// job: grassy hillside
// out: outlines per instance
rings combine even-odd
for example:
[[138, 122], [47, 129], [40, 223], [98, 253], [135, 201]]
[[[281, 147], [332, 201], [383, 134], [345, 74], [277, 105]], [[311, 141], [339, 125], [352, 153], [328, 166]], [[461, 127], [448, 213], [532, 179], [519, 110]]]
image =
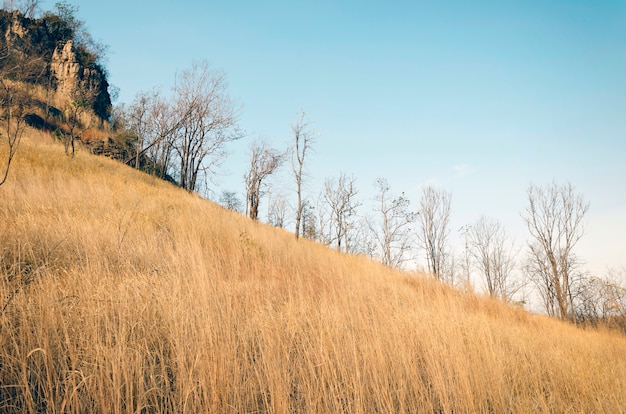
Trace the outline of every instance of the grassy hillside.
[[341, 255], [280, 230], [261, 225], [113, 161], [79, 152], [75, 158], [63, 156], [63, 147], [35, 133], [23, 141], [8, 183], [0, 188], [0, 412], [142, 412], [211, 413], [296, 412], [326, 413], [455, 412], [626, 412], [626, 337], [606, 331], [586, 331], [443, 286], [425, 277], [394, 272], [363, 258]]

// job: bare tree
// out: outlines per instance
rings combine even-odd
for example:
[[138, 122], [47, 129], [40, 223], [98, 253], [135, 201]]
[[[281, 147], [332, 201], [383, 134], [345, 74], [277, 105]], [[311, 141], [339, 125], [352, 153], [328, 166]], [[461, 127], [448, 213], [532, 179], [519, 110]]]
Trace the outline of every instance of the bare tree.
[[64, 116], [68, 127], [68, 132], [64, 136], [65, 155], [69, 155], [69, 149], [71, 146], [71, 155], [75, 156], [75, 141], [80, 138], [83, 131], [90, 127], [90, 121], [92, 117], [90, 113], [94, 102], [98, 93], [97, 89], [85, 83], [79, 82], [76, 86], [70, 93], [70, 100], [65, 106]]
[[159, 90], [155, 89], [150, 91], [138, 93], [132, 103], [125, 112], [126, 126], [136, 137], [136, 145], [134, 154], [124, 162], [128, 165], [132, 165], [162, 179], [170, 179], [176, 134], [189, 113], [178, 111], [176, 107], [165, 100]]
[[156, 90], [149, 92], [142, 92], [138, 93], [128, 109], [128, 119], [129, 127], [136, 136], [137, 140], [135, 150], [134, 167], [138, 169], [141, 167], [141, 156], [144, 152], [144, 146], [150, 143], [151, 133], [153, 131], [155, 119], [153, 117], [153, 112], [160, 96]]
[[176, 124], [174, 149], [179, 158], [179, 166], [178, 177], [180, 186], [190, 192], [196, 190], [201, 175], [214, 174], [216, 169], [226, 157], [225, 144], [241, 138], [242, 134], [237, 127], [237, 112], [234, 104], [227, 95], [227, 82], [224, 74], [218, 71], [213, 70], [207, 62], [193, 64], [191, 68], [182, 72], [179, 78], [180, 82], [174, 88], [176, 102], [174, 106], [179, 120]]
[[5, 145], [7, 149], [3, 161], [3, 167], [0, 171], [0, 185], [4, 184], [8, 178], [10, 167], [20, 143], [26, 125], [23, 118], [28, 98], [24, 93], [9, 80], [4, 78], [0, 80], [0, 107], [2, 111], [3, 130], [0, 134], [0, 144]]
[[275, 193], [270, 189], [268, 192], [268, 220], [269, 224], [279, 228], [284, 228], [286, 224], [287, 219], [290, 209], [291, 209], [287, 200], [281, 193]]
[[149, 118], [150, 122], [148, 131], [149, 135], [147, 140], [144, 143], [144, 149], [140, 152], [139, 157], [144, 155], [151, 161], [150, 173], [164, 179], [168, 178], [171, 172], [173, 162], [175, 141], [175, 133], [183, 122], [184, 118], [179, 117], [175, 108], [162, 98], [158, 97], [152, 104]]
[[386, 179], [378, 178], [375, 182], [375, 186], [378, 192], [375, 198], [374, 211], [378, 213], [378, 221], [367, 220], [371, 235], [373, 239], [375, 254], [382, 263], [391, 267], [399, 267], [408, 260], [407, 255], [411, 248], [411, 226], [415, 221], [417, 215], [409, 211], [410, 201], [402, 195], [398, 196], [393, 195]]
[[2, 127], [0, 134], [0, 145], [6, 145], [6, 152], [0, 165], [0, 185], [4, 184], [7, 180], [11, 164], [18, 148], [26, 126], [25, 117], [32, 102], [32, 94], [29, 89], [43, 74], [45, 66], [40, 58], [34, 58], [14, 49], [8, 41], [0, 50], [0, 120]]
[[258, 220], [259, 207], [260, 199], [263, 194], [263, 181], [277, 170], [284, 160], [285, 154], [275, 149], [270, 147], [265, 143], [257, 141], [252, 143], [250, 150], [250, 166], [248, 171], [244, 178], [246, 185], [246, 213], [252, 220]]
[[513, 243], [509, 241], [506, 231], [500, 222], [494, 219], [490, 219], [483, 216], [473, 225], [466, 228], [467, 246], [470, 259], [475, 268], [479, 271], [485, 283], [490, 296], [500, 298], [504, 301], [509, 302], [513, 296], [522, 286], [519, 280], [514, 280], [513, 273], [515, 266], [515, 255]]
[[302, 216], [301, 223], [301, 232], [304, 237], [310, 240], [318, 240], [319, 234], [317, 223], [316, 210], [314, 205], [308, 199], [303, 202]]
[[297, 120], [291, 126], [294, 139], [294, 145], [292, 159], [292, 167], [296, 182], [297, 202], [296, 206], [295, 229], [296, 240], [300, 235], [303, 210], [302, 187], [302, 181], [304, 169], [304, 165], [306, 154], [310, 147], [314, 142], [316, 137], [307, 118], [306, 114], [303, 110]]
[[528, 257], [525, 269], [540, 291], [548, 314], [564, 319], [574, 317], [573, 308], [573, 286], [580, 274], [578, 270], [580, 263], [574, 251], [575, 246], [584, 234], [582, 219], [590, 206], [580, 194], [576, 194], [571, 184], [559, 185], [553, 183], [544, 187], [530, 186], [528, 190], [528, 205], [523, 216], [530, 234]]
[[231, 191], [224, 190], [220, 196], [219, 203], [225, 208], [229, 210], [237, 212], [241, 212], [243, 205], [242, 201], [239, 198], [235, 192]]
[[458, 230], [462, 237], [464, 243], [462, 253], [459, 257], [458, 264], [459, 262], [460, 274], [462, 279], [461, 286], [462, 287], [467, 290], [473, 289], [471, 278], [472, 270], [472, 257], [470, 249], [469, 233], [472, 226], [470, 225], [464, 225]]
[[[371, 232], [367, 220], [363, 217], [359, 216], [355, 210], [353, 218], [350, 223], [346, 233], [344, 247], [345, 245], [344, 251], [351, 254], [364, 255], [370, 257], [374, 257], [374, 250], [373, 243], [371, 239]], [[359, 207], [363, 204], [359, 202], [356, 207]]]
[[315, 212], [314, 216], [315, 220], [316, 236], [315, 240], [325, 245], [329, 245], [332, 243], [333, 235], [333, 229], [332, 216], [326, 197], [324, 189], [318, 193], [316, 200], [315, 205], [308, 209]]
[[418, 233], [418, 240], [419, 244], [426, 252], [427, 263], [429, 272], [439, 280], [444, 280], [448, 270], [446, 262], [448, 260], [447, 243], [447, 238], [449, 234], [450, 204], [451, 194], [435, 188], [431, 186], [425, 186], [423, 190], [418, 213], [419, 219], [420, 229]]
[[333, 224], [334, 235], [330, 239], [336, 243], [337, 250], [342, 251], [351, 252], [350, 237], [350, 231], [354, 226], [354, 219], [356, 215], [356, 209], [362, 204], [356, 199], [357, 191], [355, 185], [355, 178], [342, 173], [338, 179], [327, 179], [325, 182], [325, 198], [330, 210], [330, 219]]
[[[580, 285], [574, 302], [575, 310], [578, 319], [592, 324], [603, 323], [612, 325], [615, 324], [626, 330], [626, 288], [616, 269], [611, 269], [606, 277], [595, 277], [591, 276], [584, 279]], [[622, 270], [622, 274], [626, 275], [626, 270]]]

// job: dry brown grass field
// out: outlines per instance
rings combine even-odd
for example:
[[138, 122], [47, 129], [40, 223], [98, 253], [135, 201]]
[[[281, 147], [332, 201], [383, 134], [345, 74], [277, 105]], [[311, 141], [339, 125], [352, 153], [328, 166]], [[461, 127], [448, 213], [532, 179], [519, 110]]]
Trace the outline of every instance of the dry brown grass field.
[[169, 412], [174, 413], [382, 413], [423, 412], [458, 413], [514, 412], [611, 413], [626, 412], [626, 336], [605, 330], [585, 330], [444, 286], [425, 276], [392, 271], [365, 258], [344, 255], [303, 239], [297, 242], [291, 233], [262, 225], [114, 161], [80, 152], [73, 158], [63, 155], [63, 147], [42, 134], [30, 133], [22, 143], [7, 183], [0, 190], [0, 412], [103, 413]]

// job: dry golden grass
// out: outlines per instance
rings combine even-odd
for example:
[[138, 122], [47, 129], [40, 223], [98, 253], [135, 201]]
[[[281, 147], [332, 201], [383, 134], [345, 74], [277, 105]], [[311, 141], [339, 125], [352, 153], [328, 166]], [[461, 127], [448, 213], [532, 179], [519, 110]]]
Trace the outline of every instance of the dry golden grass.
[[0, 321], [0, 412], [103, 412], [250, 413], [258, 412], [363, 413], [420, 412], [538, 412], [607, 413], [626, 412], [626, 337], [607, 331], [586, 331], [443, 286], [426, 277], [391, 271], [367, 259], [342, 255], [305, 240], [298, 242], [288, 233], [259, 224], [115, 162], [80, 152], [73, 158], [64, 156], [62, 147], [35, 133], [23, 141], [8, 183], [0, 188]]

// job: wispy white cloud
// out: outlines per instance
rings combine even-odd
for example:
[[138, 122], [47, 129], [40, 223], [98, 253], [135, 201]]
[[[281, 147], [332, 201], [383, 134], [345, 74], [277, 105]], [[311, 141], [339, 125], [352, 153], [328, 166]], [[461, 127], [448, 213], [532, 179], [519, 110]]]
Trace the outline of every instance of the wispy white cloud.
[[473, 168], [466, 164], [460, 164], [453, 166], [453, 169], [456, 177], [459, 178], [465, 177], [472, 174], [475, 170]]

